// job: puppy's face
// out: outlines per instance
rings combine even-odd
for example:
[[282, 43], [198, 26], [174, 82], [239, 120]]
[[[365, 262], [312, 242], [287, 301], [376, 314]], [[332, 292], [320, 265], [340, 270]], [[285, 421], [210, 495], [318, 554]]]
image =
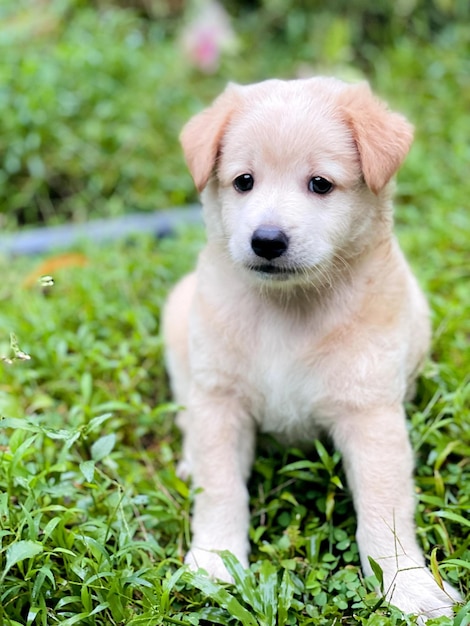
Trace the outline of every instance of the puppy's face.
[[314, 275], [327, 274], [331, 265], [346, 255], [373, 219], [371, 207], [372, 194], [364, 183], [357, 149], [349, 129], [332, 111], [324, 111], [321, 99], [306, 97], [302, 89], [293, 94], [274, 93], [269, 99], [257, 98], [249, 109], [233, 117], [223, 138], [217, 170], [222, 226], [230, 255], [235, 263], [263, 281], [296, 281], [311, 280]]
[[[334, 270], [345, 266], [350, 258], [359, 255], [371, 238], [385, 224], [389, 227], [389, 205], [383, 190], [396, 167], [397, 156], [392, 157], [390, 145], [381, 145], [382, 138], [375, 136], [375, 160], [384, 160], [381, 165], [367, 163], [367, 151], [374, 150], [374, 141], [359, 143], [357, 131], [349, 111], [352, 87], [331, 79], [313, 79], [308, 81], [270, 81], [247, 87], [231, 87], [219, 101], [218, 139], [204, 200], [209, 231], [222, 238], [232, 261], [252, 278], [271, 285], [309, 282], [324, 283], [329, 281]], [[411, 139], [411, 131], [402, 118], [386, 111], [367, 90], [366, 106], [372, 101], [389, 124], [389, 116], [397, 117], [403, 125], [397, 134], [408, 132], [409, 139], [406, 149], [399, 147], [405, 153]], [[191, 156], [186, 150], [187, 157], [191, 167]], [[370, 118], [371, 125], [378, 123]]]

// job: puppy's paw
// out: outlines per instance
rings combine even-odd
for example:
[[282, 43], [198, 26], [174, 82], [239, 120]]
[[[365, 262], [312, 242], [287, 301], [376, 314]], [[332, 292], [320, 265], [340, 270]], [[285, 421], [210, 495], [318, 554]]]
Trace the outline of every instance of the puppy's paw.
[[417, 615], [419, 624], [424, 625], [428, 619], [444, 616], [453, 617], [453, 605], [463, 601], [459, 593], [450, 585], [444, 582], [444, 590], [438, 585], [430, 571], [425, 568], [414, 568], [399, 571], [395, 579], [390, 585], [386, 595], [389, 602], [405, 613]]
[[212, 551], [199, 548], [191, 548], [185, 558], [185, 563], [189, 566], [192, 571], [204, 570], [211, 578], [219, 580], [223, 582], [233, 583], [233, 578], [228, 572], [222, 559], [217, 552]]

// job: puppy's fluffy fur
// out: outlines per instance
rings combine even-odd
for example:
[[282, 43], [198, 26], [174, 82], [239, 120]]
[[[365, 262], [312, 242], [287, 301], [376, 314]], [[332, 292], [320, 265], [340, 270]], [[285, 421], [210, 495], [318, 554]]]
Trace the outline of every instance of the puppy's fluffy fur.
[[192, 475], [197, 492], [192, 523], [193, 538], [186, 562], [224, 580], [229, 576], [217, 552], [228, 548], [247, 566], [249, 513], [246, 483], [252, 466], [256, 430], [272, 433], [284, 441], [306, 444], [321, 433], [329, 435], [341, 452], [358, 519], [357, 537], [364, 573], [371, 574], [369, 556], [381, 565], [388, 599], [404, 611], [427, 617], [452, 614], [452, 605], [460, 597], [447, 583], [442, 590], [428, 570], [415, 537], [412, 452], [407, 434], [403, 404], [427, 351], [430, 335], [427, 304], [393, 236], [390, 181], [406, 155], [412, 140], [412, 128], [402, 116], [392, 112], [371, 94], [367, 84], [349, 85], [329, 77], [295, 81], [270, 81], [248, 86], [230, 85], [211, 107], [191, 119], [180, 136], [189, 168], [202, 197], [208, 241], [200, 256], [196, 272], [182, 279], [169, 297], [164, 315], [167, 362], [176, 401], [185, 407], [177, 418], [184, 435], [184, 456], [180, 467], [181, 475]]

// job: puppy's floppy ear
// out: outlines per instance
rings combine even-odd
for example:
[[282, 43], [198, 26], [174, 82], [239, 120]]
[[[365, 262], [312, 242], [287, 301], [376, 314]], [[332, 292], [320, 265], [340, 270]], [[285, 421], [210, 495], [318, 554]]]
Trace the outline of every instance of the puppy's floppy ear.
[[410, 148], [413, 137], [413, 128], [402, 115], [390, 111], [385, 104], [373, 95], [367, 82], [348, 86], [341, 95], [342, 107], [346, 120], [352, 131], [358, 150], [365, 181], [373, 193], [377, 194], [383, 189], [401, 165]]
[[225, 91], [217, 98], [211, 106], [195, 116], [185, 125], [180, 135], [180, 139], [187, 164], [199, 193], [205, 187], [211, 175], [215, 165], [221, 141], [227, 125], [239, 101], [236, 85], [230, 83]]

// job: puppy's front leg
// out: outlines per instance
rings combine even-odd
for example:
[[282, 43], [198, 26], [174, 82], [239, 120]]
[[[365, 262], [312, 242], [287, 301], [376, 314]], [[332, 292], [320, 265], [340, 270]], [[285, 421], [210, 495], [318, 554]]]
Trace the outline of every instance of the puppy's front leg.
[[194, 569], [203, 568], [212, 577], [227, 581], [231, 578], [216, 551], [228, 550], [234, 554], [244, 566], [248, 565], [249, 544], [248, 540], [249, 518], [248, 493], [246, 485], [252, 465], [254, 444], [254, 427], [235, 396], [216, 396], [193, 390], [188, 405], [189, 412], [185, 437], [185, 443], [192, 469], [193, 483], [197, 490], [192, 521], [193, 538], [186, 562]]
[[352, 413], [336, 422], [333, 434], [335, 442], [342, 452], [349, 485], [352, 491], [358, 519], [357, 537], [363, 570], [368, 575], [372, 573], [368, 557], [372, 557], [382, 568], [385, 592], [389, 601], [406, 613], [413, 613], [421, 616], [421, 624], [426, 618], [452, 614], [452, 605], [460, 599], [458, 593], [447, 584], [442, 590], [426, 566], [415, 536], [414, 515], [415, 505], [412, 475], [413, 469], [412, 451], [407, 435], [404, 411], [400, 406], [358, 413]]

